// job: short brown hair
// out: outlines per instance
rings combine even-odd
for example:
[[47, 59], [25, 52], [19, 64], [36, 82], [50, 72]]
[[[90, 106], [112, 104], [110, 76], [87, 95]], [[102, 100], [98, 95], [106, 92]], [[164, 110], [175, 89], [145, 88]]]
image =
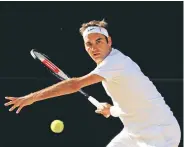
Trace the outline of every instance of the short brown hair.
[[95, 20], [89, 21], [91, 22], [84, 23], [82, 24], [80, 29], [79, 30], [81, 35], [83, 35], [83, 33], [87, 27], [88, 28], [90, 26], [95, 26], [102, 27], [106, 29], [107, 29], [108, 24], [104, 19], [100, 21]]

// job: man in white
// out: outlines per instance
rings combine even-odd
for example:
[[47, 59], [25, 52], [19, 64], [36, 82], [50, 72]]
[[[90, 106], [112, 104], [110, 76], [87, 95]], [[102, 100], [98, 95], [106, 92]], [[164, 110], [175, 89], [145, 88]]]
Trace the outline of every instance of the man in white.
[[112, 99], [114, 106], [106, 103], [102, 103], [103, 107], [98, 108], [95, 112], [106, 116], [111, 115], [115, 117], [120, 117], [120, 119], [124, 125], [124, 128], [106, 147], [178, 147], [180, 140], [181, 134], [179, 125], [172, 112], [161, 95], [148, 77], [144, 75], [138, 65], [127, 56], [122, 53], [118, 50], [111, 47], [112, 41], [106, 29], [107, 24], [104, 20], [100, 21], [96, 21], [94, 20], [82, 25], [80, 32], [83, 36], [85, 48], [88, 53], [97, 64], [97, 66], [93, 71], [86, 75], [78, 78], [73, 78], [63, 81], [41, 90], [19, 98], [11, 97], [5, 97], [10, 101], [4, 104], [5, 106], [14, 105], [8, 110], [12, 111], [18, 107], [17, 113], [19, 113], [22, 108], [35, 102], [46, 99], [76, 92], [84, 87], [101, 81], [106, 92]]

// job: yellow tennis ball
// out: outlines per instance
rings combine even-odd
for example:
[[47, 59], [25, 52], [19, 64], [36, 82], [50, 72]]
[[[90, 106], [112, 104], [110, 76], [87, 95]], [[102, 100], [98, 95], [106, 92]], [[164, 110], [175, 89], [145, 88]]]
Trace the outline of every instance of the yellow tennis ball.
[[64, 123], [60, 120], [55, 120], [51, 123], [50, 127], [51, 129], [54, 133], [61, 133], [63, 131], [64, 127]]

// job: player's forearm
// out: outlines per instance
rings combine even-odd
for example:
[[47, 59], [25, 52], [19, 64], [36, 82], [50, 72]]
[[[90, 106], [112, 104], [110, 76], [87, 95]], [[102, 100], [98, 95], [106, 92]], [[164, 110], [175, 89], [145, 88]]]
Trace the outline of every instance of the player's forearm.
[[77, 78], [71, 78], [73, 79], [66, 80], [53, 85], [42, 90], [38, 91], [34, 93], [32, 93], [32, 95], [34, 99], [34, 101], [39, 101], [50, 98], [59, 96], [73, 93], [78, 91], [80, 89], [79, 85], [78, 87]]

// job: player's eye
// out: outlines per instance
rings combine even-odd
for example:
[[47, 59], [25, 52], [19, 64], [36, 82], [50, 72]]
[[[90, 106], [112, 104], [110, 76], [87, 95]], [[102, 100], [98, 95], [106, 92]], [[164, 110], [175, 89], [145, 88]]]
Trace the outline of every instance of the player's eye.
[[97, 44], [101, 43], [101, 40], [97, 40], [96, 42]]
[[88, 47], [91, 47], [93, 45], [90, 43], [86, 43], [87, 48]]

